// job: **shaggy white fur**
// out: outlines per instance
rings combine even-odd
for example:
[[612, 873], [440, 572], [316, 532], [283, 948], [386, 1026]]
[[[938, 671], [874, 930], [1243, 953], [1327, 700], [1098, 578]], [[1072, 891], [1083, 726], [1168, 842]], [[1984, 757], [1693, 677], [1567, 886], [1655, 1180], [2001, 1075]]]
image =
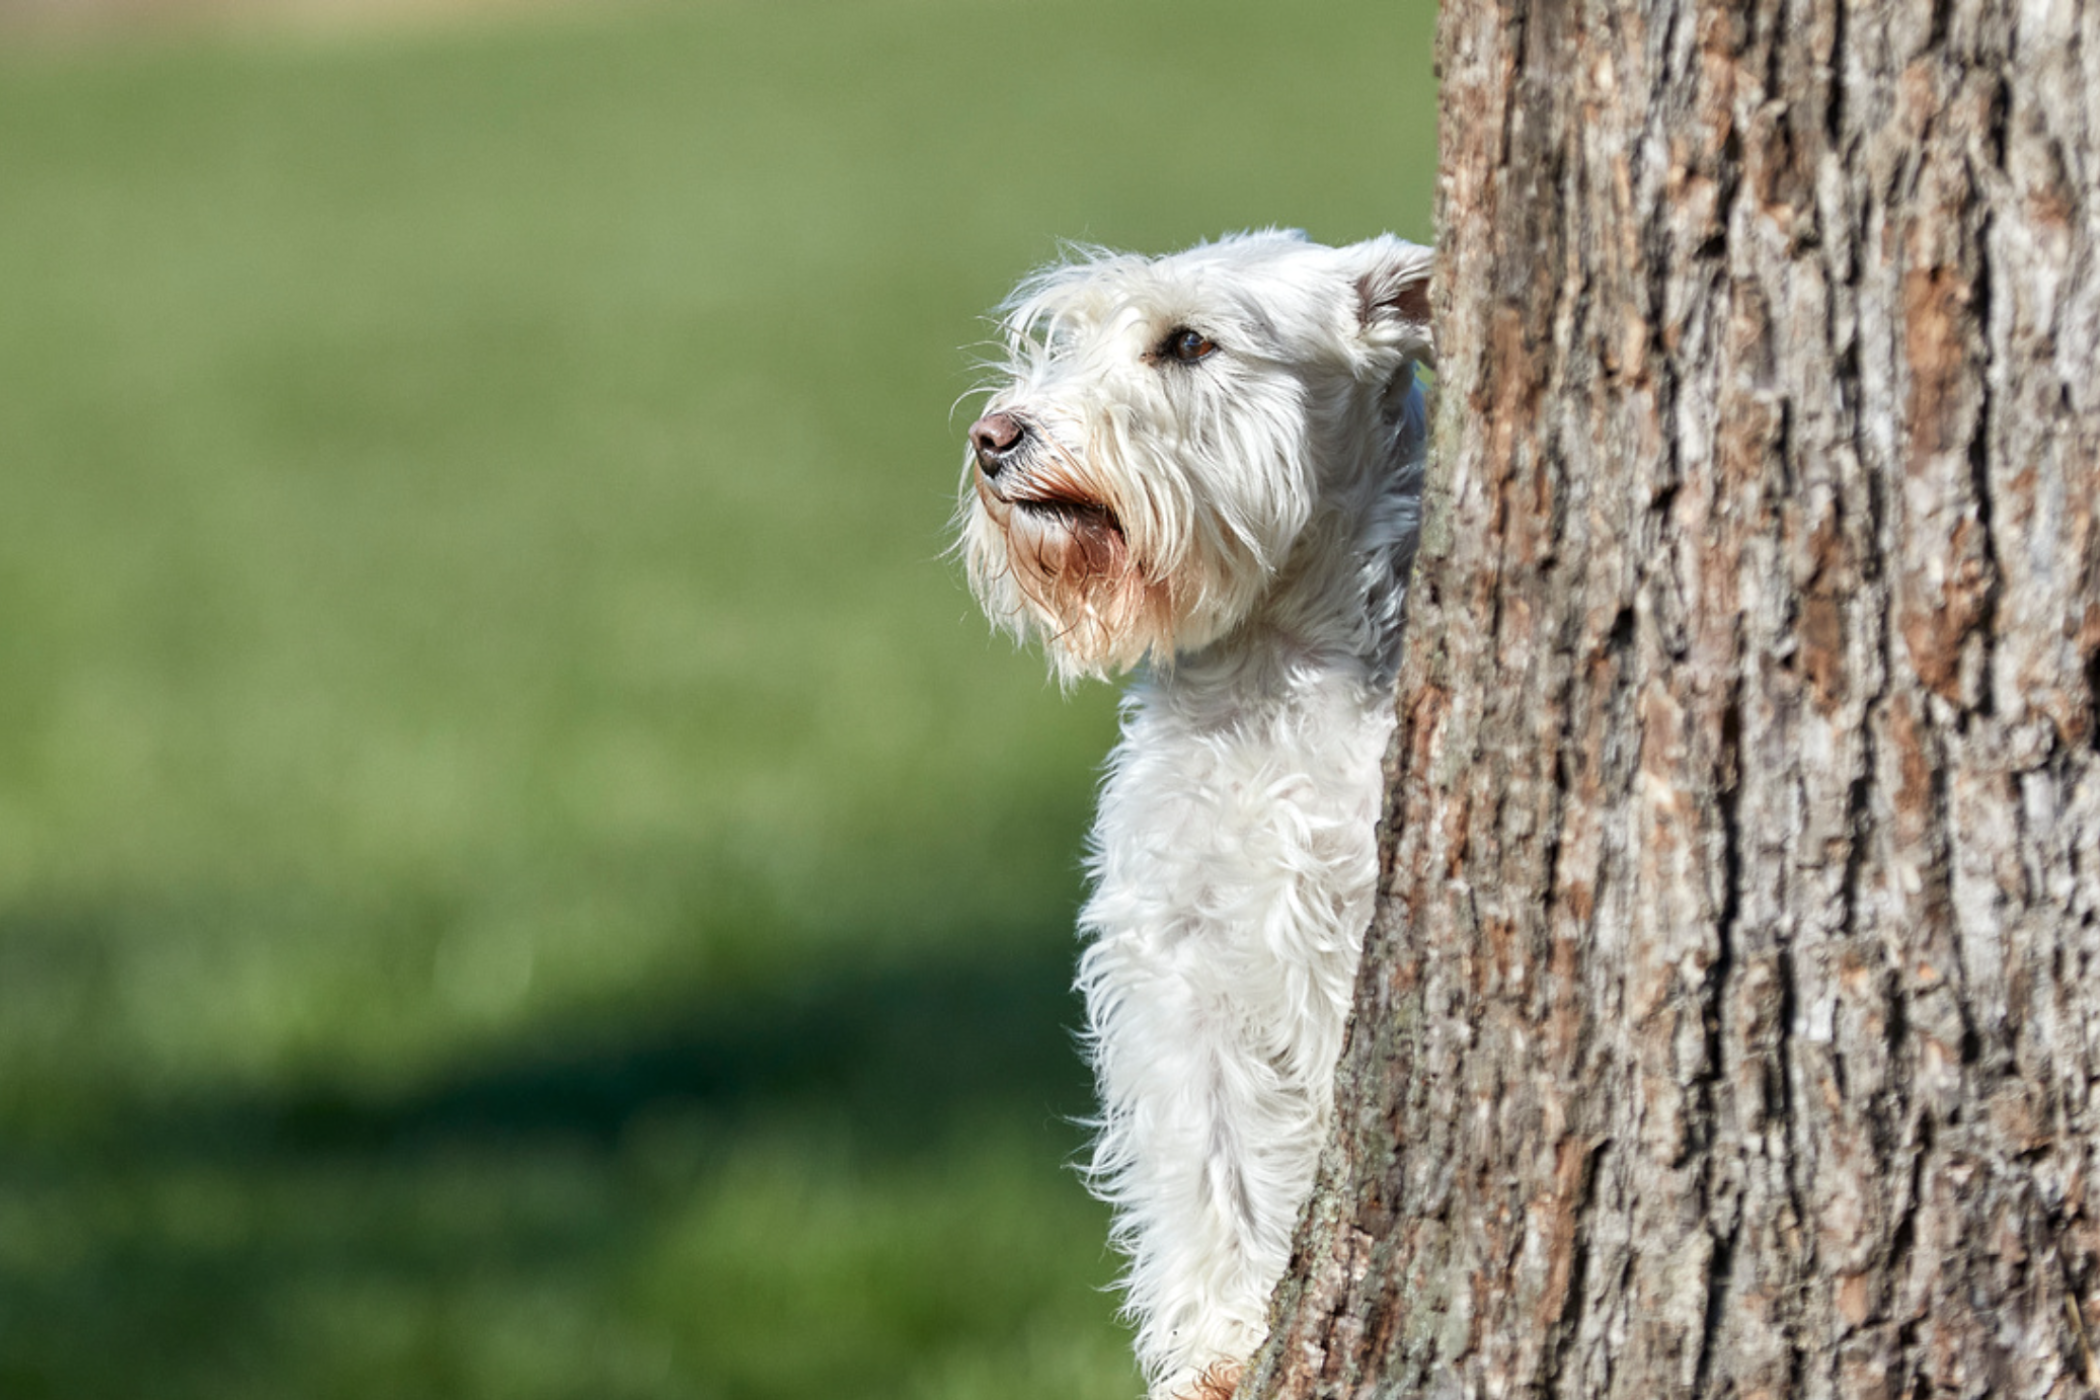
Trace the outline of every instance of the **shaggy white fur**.
[[1322, 1140], [1363, 930], [1371, 911], [1382, 756], [1391, 730], [1404, 589], [1416, 534], [1425, 423], [1413, 366], [1430, 358], [1426, 289], [1432, 252], [1389, 236], [1335, 249], [1277, 231], [1236, 236], [1158, 259], [1088, 249], [1026, 281], [1005, 308], [1005, 379], [972, 429], [960, 529], [972, 584], [992, 619], [1021, 636], [1039, 635], [1066, 679], [1137, 665], [1092, 836], [1080, 975], [1102, 1105], [1089, 1179], [1114, 1206], [1139, 1359], [1155, 1396], [1216, 1392], [1257, 1348]]

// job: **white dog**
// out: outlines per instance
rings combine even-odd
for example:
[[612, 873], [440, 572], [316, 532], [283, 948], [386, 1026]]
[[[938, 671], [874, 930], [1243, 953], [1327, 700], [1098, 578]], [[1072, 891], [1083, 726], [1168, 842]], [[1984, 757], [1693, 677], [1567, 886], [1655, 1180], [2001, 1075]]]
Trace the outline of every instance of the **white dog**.
[[1382, 757], [1392, 728], [1403, 594], [1416, 534], [1425, 423], [1413, 367], [1429, 358], [1428, 250], [1387, 236], [1339, 249], [1268, 231], [1154, 259], [1089, 250], [1026, 281], [1005, 308], [1006, 378], [971, 429], [960, 529], [972, 585], [993, 620], [1019, 635], [1040, 634], [1065, 678], [1139, 665], [1094, 826], [1080, 974], [1103, 1109], [1089, 1178], [1115, 1208], [1139, 1359], [1155, 1396], [1225, 1395], [1265, 1333], [1268, 1294], [1283, 1270], [1330, 1112], [1333, 1075], [1374, 890]]

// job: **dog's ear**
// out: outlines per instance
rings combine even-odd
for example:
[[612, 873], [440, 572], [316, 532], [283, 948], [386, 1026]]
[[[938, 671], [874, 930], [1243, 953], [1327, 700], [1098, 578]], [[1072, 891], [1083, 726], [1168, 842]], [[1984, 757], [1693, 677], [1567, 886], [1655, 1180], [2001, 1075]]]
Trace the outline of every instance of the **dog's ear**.
[[1360, 324], [1367, 335], [1380, 343], [1393, 345], [1408, 359], [1434, 363], [1434, 350], [1429, 285], [1434, 262], [1434, 250], [1386, 234], [1345, 249], [1352, 268]]

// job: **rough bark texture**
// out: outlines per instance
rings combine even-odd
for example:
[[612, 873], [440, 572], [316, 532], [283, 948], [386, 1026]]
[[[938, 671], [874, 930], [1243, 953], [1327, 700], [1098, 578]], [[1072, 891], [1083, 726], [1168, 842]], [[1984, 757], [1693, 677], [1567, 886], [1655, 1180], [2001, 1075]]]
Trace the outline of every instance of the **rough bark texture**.
[[1451, 0], [1444, 16], [1438, 442], [1391, 768], [1385, 883], [1339, 1083], [1338, 1125], [1249, 1395], [1812, 1396], [2078, 1396], [2100, 1376], [2100, 627], [2100, 4]]

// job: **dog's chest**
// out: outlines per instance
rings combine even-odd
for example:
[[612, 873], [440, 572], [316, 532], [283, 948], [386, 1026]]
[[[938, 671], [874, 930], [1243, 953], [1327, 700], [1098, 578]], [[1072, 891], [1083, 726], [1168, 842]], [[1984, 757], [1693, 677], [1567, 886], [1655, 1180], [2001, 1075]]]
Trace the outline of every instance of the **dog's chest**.
[[1375, 826], [1383, 751], [1393, 723], [1390, 704], [1352, 681], [1305, 688], [1277, 704], [1220, 722], [1217, 711], [1156, 684], [1134, 695], [1104, 784], [1095, 833], [1096, 888], [1087, 919], [1102, 936], [1132, 936], [1165, 948], [1194, 939], [1200, 946], [1185, 951], [1256, 978], [1276, 962], [1353, 962], [1375, 875]]

